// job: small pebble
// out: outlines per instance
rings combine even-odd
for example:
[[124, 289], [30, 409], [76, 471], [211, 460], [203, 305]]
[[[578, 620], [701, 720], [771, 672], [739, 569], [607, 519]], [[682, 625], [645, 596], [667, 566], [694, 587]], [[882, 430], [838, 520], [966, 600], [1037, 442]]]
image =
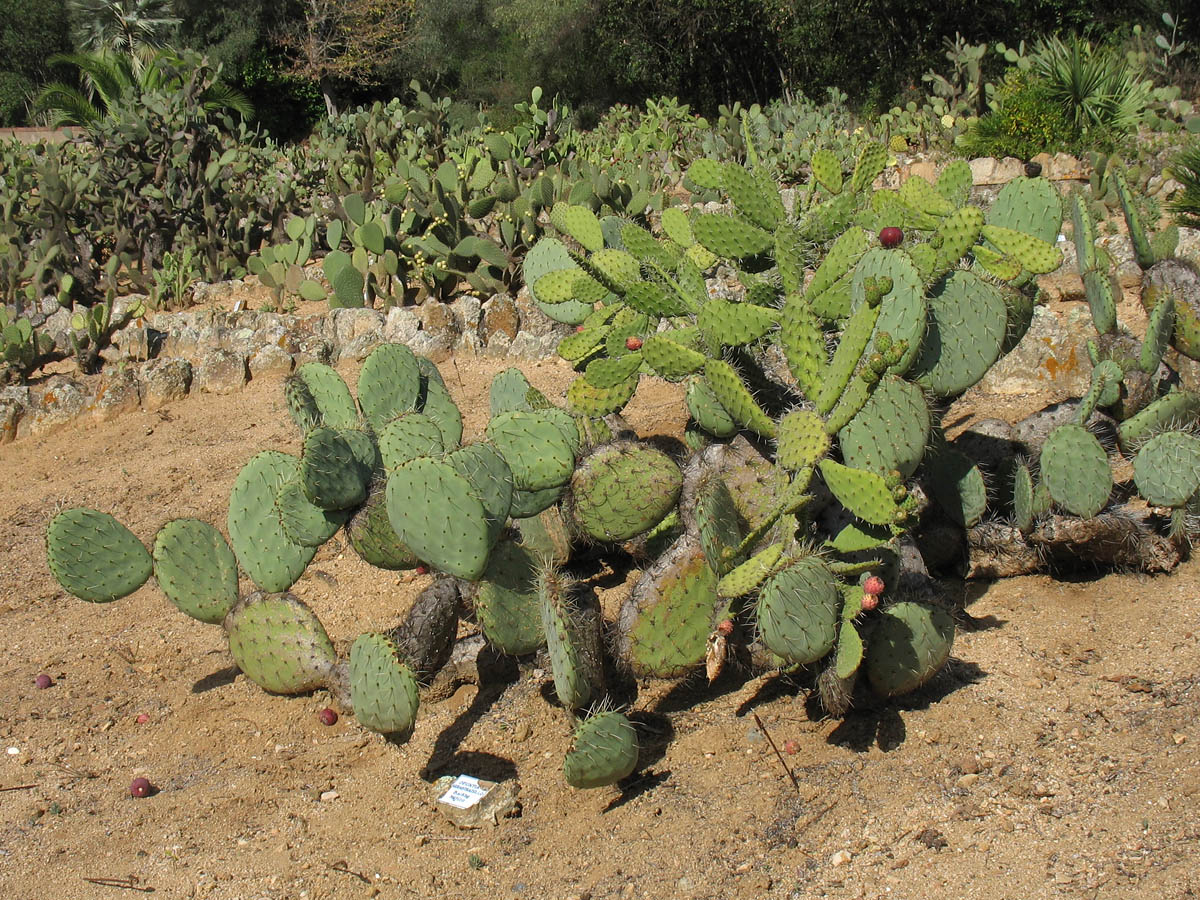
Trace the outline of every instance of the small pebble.
[[137, 724], [145, 724], [149, 722], [150, 718], [148, 714], [144, 713], [139, 713], [135, 720]]
[[529, 738], [531, 732], [531, 728], [528, 722], [523, 721], [518, 724], [514, 730], [514, 739], [518, 742], [523, 742]]
[[971, 788], [979, 779], [979, 775], [974, 773], [968, 773], [959, 777], [956, 782], [956, 786], [960, 788]]
[[852, 858], [851, 851], [843, 849], [833, 854], [830, 859], [831, 866], [839, 867], [850, 862]]
[[338, 799], [340, 795], [336, 790], [328, 790], [320, 793], [320, 800], [323, 802], [329, 802]]

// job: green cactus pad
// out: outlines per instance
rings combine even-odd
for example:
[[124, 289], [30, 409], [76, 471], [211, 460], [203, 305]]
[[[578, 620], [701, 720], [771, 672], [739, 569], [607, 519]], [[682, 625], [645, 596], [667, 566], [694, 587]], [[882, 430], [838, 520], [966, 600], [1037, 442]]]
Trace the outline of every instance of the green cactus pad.
[[1173, 296], [1167, 294], [1161, 301], [1155, 304], [1150, 312], [1145, 336], [1139, 356], [1138, 366], [1141, 371], [1151, 375], [1156, 372], [1171, 340], [1175, 325], [1175, 305]]
[[1028, 532], [1032, 526], [1035, 514], [1034, 509], [1034, 489], [1033, 478], [1029, 468], [1023, 463], [1016, 466], [1013, 477], [1013, 512], [1015, 523], [1022, 533]]
[[948, 271], [955, 267], [960, 259], [973, 247], [978, 239], [984, 224], [984, 213], [975, 206], [964, 206], [942, 220], [934, 237], [937, 243], [933, 273], [940, 274]]
[[864, 304], [858, 307], [848, 320], [829, 364], [822, 370], [819, 390], [813, 400], [817, 412], [822, 415], [828, 415], [842, 395], [850, 381], [859, 362], [871, 339], [880, 308]]
[[419, 398], [420, 390], [420, 369], [415, 356], [409, 348], [401, 344], [382, 344], [375, 348], [364, 362], [357, 381], [358, 401], [363, 413], [376, 432], [397, 416], [415, 409]]
[[740, 259], [764, 253], [775, 244], [772, 235], [748, 223], [730, 216], [715, 213], [698, 216], [693, 223], [693, 231], [698, 242], [716, 255], [729, 258]]
[[320, 413], [320, 420], [318, 424], [333, 428], [355, 428], [358, 423], [358, 408], [348, 387], [340, 375], [328, 365], [313, 362], [304, 364], [297, 369], [294, 376], [303, 383]]
[[47, 559], [51, 572], [62, 587], [77, 598], [91, 602], [111, 602], [133, 593], [147, 581], [153, 570], [153, 558], [135, 535], [109, 514], [85, 508], [70, 508], [56, 515], [47, 526], [46, 539]]
[[826, 362], [825, 338], [816, 316], [802, 294], [791, 294], [787, 298], [780, 313], [780, 328], [779, 341], [789, 369], [803, 394], [808, 398], [815, 398], [820, 388], [821, 374]]
[[388, 518], [399, 539], [419, 558], [437, 569], [467, 580], [475, 580], [484, 572], [493, 540], [492, 525], [471, 482], [443, 460], [421, 457], [399, 466], [389, 474], [386, 491]]
[[281, 485], [275, 499], [275, 507], [284, 531], [291, 542], [308, 547], [318, 547], [330, 538], [349, 518], [351, 513], [350, 509], [326, 511], [315, 505], [308, 499], [299, 480], [292, 480]]
[[563, 770], [566, 781], [573, 787], [581, 789], [597, 788], [613, 784], [630, 775], [637, 766], [639, 750], [636, 731], [627, 717], [617, 711], [605, 711], [593, 715], [578, 725], [574, 733], [570, 747], [564, 759]]
[[462, 440], [463, 428], [462, 415], [450, 395], [435, 365], [425, 357], [418, 357], [418, 363], [422, 371], [422, 389], [417, 410], [435, 421], [442, 432], [444, 445], [447, 449], [457, 447]]
[[776, 543], [768, 546], [726, 573], [717, 584], [717, 593], [720, 598], [730, 599], [746, 595], [757, 589], [774, 570], [780, 559], [784, 549], [782, 543]]
[[935, 186], [939, 193], [948, 200], [956, 207], [962, 207], [967, 203], [973, 183], [973, 174], [968, 163], [964, 160], [960, 159], [947, 164], [939, 175]]
[[744, 527], [735, 502], [725, 482], [719, 477], [705, 477], [696, 492], [693, 511], [696, 533], [709, 564], [718, 575], [722, 575], [737, 561], [736, 552], [744, 537]]
[[722, 185], [738, 212], [755, 226], [773, 232], [785, 217], [784, 210], [777, 189], [763, 190], [753, 175], [736, 162], [727, 162], [722, 168]]
[[811, 299], [829, 289], [841, 278], [850, 271], [867, 250], [869, 246], [869, 238], [867, 232], [861, 227], [855, 226], [845, 230], [830, 247], [824, 259], [807, 288], [805, 295]]
[[773, 328], [778, 320], [779, 314], [777, 310], [748, 303], [732, 302], [714, 298], [700, 308], [697, 318], [697, 324], [710, 346], [742, 346], [757, 340]]
[[560, 214], [560, 221], [555, 223], [556, 227], [570, 235], [586, 250], [593, 252], [603, 249], [604, 245], [603, 233], [598, 219], [591, 209], [584, 206], [575, 205], [566, 207]]
[[491, 382], [489, 394], [490, 415], [494, 417], [500, 413], [531, 409], [528, 399], [531, 386], [527, 378], [520, 369], [513, 367], [496, 374]]
[[817, 661], [830, 652], [837, 638], [837, 626], [841, 597], [836, 578], [822, 561], [814, 557], [804, 557], [768, 578], [760, 591], [757, 607], [758, 630], [764, 645], [772, 652], [791, 664], [806, 665]]
[[982, 236], [993, 244], [1000, 253], [1017, 259], [1025, 269], [1035, 274], [1044, 274], [1055, 271], [1062, 263], [1062, 254], [1053, 244], [1020, 231], [989, 224], [985, 224], [981, 230]]
[[603, 691], [603, 677], [601, 650], [601, 618], [598, 602], [593, 595], [583, 596], [572, 581], [553, 568], [545, 568], [538, 574], [537, 587], [542, 624], [559, 702], [569, 711], [584, 707]]
[[1200, 392], [1177, 390], [1168, 393], [1154, 401], [1137, 414], [1122, 422], [1118, 427], [1118, 436], [1121, 447], [1128, 450], [1160, 431], [1189, 423], [1200, 417]]
[[919, 175], [910, 175], [901, 186], [898, 193], [899, 199], [906, 205], [919, 212], [940, 218], [948, 216], [955, 211], [955, 205], [945, 197], [931, 184]]
[[987, 220], [989, 224], [1025, 233], [1052, 245], [1059, 235], [1063, 216], [1061, 198], [1052, 183], [1044, 178], [1017, 178], [1009, 182], [1001, 189], [987, 215]]
[[843, 185], [843, 175], [840, 161], [833, 152], [824, 147], [813, 152], [811, 159], [811, 166], [814, 179], [828, 192], [835, 195], [841, 192]]
[[369, 564], [379, 568], [394, 570], [413, 569], [421, 562], [397, 535], [388, 518], [385, 486], [378, 485], [373, 488], [366, 501], [354, 514], [346, 525], [346, 536], [351, 547], [359, 557]]
[[547, 303], [537, 295], [536, 283], [549, 272], [562, 269], [577, 269], [578, 265], [571, 257], [570, 253], [563, 243], [553, 238], [543, 238], [529, 250], [524, 259], [523, 268], [524, 283], [529, 286], [530, 292], [541, 311], [555, 321], [572, 325], [579, 325], [593, 310], [591, 305], [575, 301], [555, 304]]
[[708, 359], [705, 364], [704, 378], [720, 406], [727, 410], [737, 423], [762, 436], [770, 438], [775, 437], [776, 429], [775, 422], [760, 407], [743, 383], [741, 378], [733, 366], [721, 359]]
[[951, 520], [964, 527], [971, 527], [978, 523], [986, 510], [987, 495], [985, 482], [978, 466], [969, 457], [946, 442], [940, 431], [935, 429], [929, 450], [926, 454], [926, 466], [931, 494]]
[[688, 214], [678, 207], [666, 207], [661, 214], [661, 223], [663, 231], [668, 238], [683, 247], [693, 246], [694, 240]]
[[779, 424], [777, 436], [777, 451], [776, 458], [779, 465], [788, 470], [795, 471], [816, 465], [828, 452], [830, 441], [825, 429], [825, 422], [815, 413], [808, 410], [795, 410], [782, 417]]
[[476, 617], [487, 640], [503, 653], [518, 656], [534, 652], [545, 644], [537, 585], [538, 555], [528, 546], [505, 540], [498, 543], [493, 550], [486, 569], [478, 582], [474, 602]]
[[827, 486], [842, 505], [859, 518], [871, 524], [882, 525], [892, 524], [896, 517], [897, 508], [890, 489], [881, 475], [843, 465], [827, 458], [821, 461], [819, 468]]
[[486, 428], [487, 439], [499, 450], [511, 469], [514, 487], [524, 491], [536, 491], [560, 487], [568, 482], [574, 469], [574, 449], [558, 426], [547, 417], [539, 413], [515, 411], [492, 417]]
[[716, 625], [728, 615], [728, 604], [716, 596], [717, 577], [696, 537], [683, 535], [643, 572], [621, 609], [617, 623], [619, 655], [636, 675], [644, 677], [674, 677], [684, 674], [704, 660], [708, 639]]
[[305, 693], [326, 685], [338, 661], [337, 654], [320, 621], [302, 601], [288, 593], [274, 594], [257, 592], [241, 600], [231, 609], [224, 622], [231, 654], [236, 664], [249, 679], [269, 692], [283, 694]]
[[366, 633], [357, 638], [351, 648], [349, 663], [350, 691], [355, 714], [361, 724], [370, 730], [407, 740], [413, 730], [419, 703], [418, 685], [414, 674], [401, 660], [395, 645], [382, 634]]
[[1166, 507], [1183, 507], [1200, 489], [1200, 438], [1184, 432], [1174, 431], [1156, 435], [1143, 445], [1134, 460], [1134, 478], [1139, 492], [1151, 505]]
[[378, 444], [383, 466], [388, 469], [393, 469], [419, 456], [440, 456], [446, 449], [442, 430], [434, 420], [422, 413], [408, 412], [391, 421], [379, 431]]
[[870, 143], [863, 146], [857, 159], [851, 182], [851, 190], [856, 193], [863, 191], [873, 183], [876, 177], [883, 172], [887, 164], [888, 150], [881, 144]]
[[852, 310], [856, 310], [867, 301], [867, 279], [873, 277], [878, 280], [891, 279], [892, 286], [881, 302], [875, 325], [875, 335], [886, 331], [895, 343], [907, 341], [907, 350], [896, 364], [888, 368], [895, 374], [903, 374], [916, 359], [927, 325], [927, 312], [922, 278], [909, 258], [903, 251], [872, 248], [858, 261], [852, 283]]
[[716, 190], [723, 186], [723, 171], [722, 164], [714, 159], [701, 158], [693, 161], [685, 173], [685, 177], [695, 185], [705, 190]]
[[871, 636], [866, 655], [866, 667], [870, 683], [874, 690], [886, 697], [896, 696], [913, 691], [928, 681], [945, 663], [949, 657], [954, 637], [954, 624], [950, 616], [944, 609], [911, 602], [900, 602], [884, 610]]
[[313, 395], [304, 379], [292, 373], [285, 379], [284, 386], [285, 403], [290, 417], [300, 430], [302, 435], [307, 433], [312, 427], [321, 424], [321, 412]]
[[228, 532], [233, 549], [242, 568], [258, 587], [265, 591], [286, 591], [300, 576], [315, 554], [317, 548], [303, 546], [291, 541], [281, 524], [275, 502], [280, 486], [300, 477], [300, 461], [294, 457], [275, 451], [263, 451], [252, 458], [240, 471], [231, 490], [227, 521]]
[[919, 388], [894, 376], [885, 376], [879, 383], [862, 408], [847, 425], [840, 430], [838, 437], [844, 461], [853, 468], [867, 470], [882, 476], [898, 470], [903, 478], [911, 477], [923, 457], [931, 422], [928, 406]]
[[640, 352], [633, 352], [614, 357], [603, 357], [591, 360], [585, 368], [584, 377], [588, 384], [600, 390], [612, 390], [626, 383], [636, 376], [641, 367], [642, 357]]
[[1086, 518], [1097, 515], [1107, 503], [1114, 484], [1106, 453], [1096, 437], [1082, 426], [1071, 424], [1060, 426], [1050, 433], [1042, 447], [1040, 466], [1042, 478], [1054, 502], [1076, 515]]
[[1070, 204], [1074, 241], [1077, 251], [1078, 271], [1084, 276], [1099, 269], [1099, 262], [1096, 243], [1095, 223], [1087, 206], [1087, 202], [1081, 191], [1077, 190], [1072, 193]]
[[357, 460], [349, 444], [341, 433], [331, 428], [318, 427], [311, 430], [305, 438], [300, 468], [300, 481], [305, 495], [311, 503], [323, 510], [339, 510], [353, 508], [366, 498], [367, 484]]
[[927, 297], [929, 316], [926, 333], [909, 377], [937, 396], [946, 397], [957, 395], [977, 383], [987, 372], [999, 357], [1008, 329], [1008, 309], [1003, 296], [997, 289], [971, 272], [956, 270], [943, 279]]
[[685, 397], [685, 403], [692, 417], [701, 428], [718, 438], [727, 438], [737, 433], [739, 425], [720, 402], [706, 380], [699, 377], [689, 379]]
[[490, 545], [495, 543], [510, 514], [513, 489], [513, 473], [504, 458], [494, 446], [486, 443], [473, 443], [446, 455], [443, 459], [469, 482], [483, 506], [488, 523]]
[[665, 516], [675, 504], [682, 486], [682, 474], [677, 464], [660, 450], [634, 442], [615, 442], [594, 448], [581, 462], [571, 478], [572, 510], [576, 521], [585, 533], [598, 540], [611, 541], [627, 540], [648, 530]]
[[641, 267], [637, 258], [628, 252], [613, 248], [606, 248], [598, 252], [591, 254], [583, 263], [591, 275], [615, 293], [622, 295], [634, 285], [641, 282]]
[[1021, 263], [1015, 258], [1002, 254], [990, 247], [982, 244], [978, 244], [972, 248], [972, 254], [976, 265], [990, 275], [1000, 281], [1011, 282], [1018, 278], [1023, 270]]
[[221, 534], [208, 523], [196, 519], [184, 518], [169, 521], [157, 532], [153, 552], [155, 578], [163, 592], [176, 607], [191, 617], [207, 624], [220, 624], [238, 599], [238, 572], [236, 558]]
[[661, 335], [653, 335], [645, 339], [642, 349], [642, 359], [657, 375], [670, 380], [676, 380], [702, 370], [706, 359], [704, 355], [674, 340], [672, 332]]
[[636, 373], [626, 381], [607, 389], [598, 388], [581, 378], [575, 379], [568, 388], [567, 397], [568, 407], [575, 413], [586, 416], [601, 417], [618, 411], [626, 405], [636, 390], [639, 379]]

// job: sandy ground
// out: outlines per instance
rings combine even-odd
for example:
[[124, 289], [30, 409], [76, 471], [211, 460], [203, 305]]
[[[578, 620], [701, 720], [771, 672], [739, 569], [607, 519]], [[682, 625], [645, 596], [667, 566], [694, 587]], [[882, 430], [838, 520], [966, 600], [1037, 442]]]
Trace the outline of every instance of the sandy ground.
[[[951, 667], [917, 696], [855, 710], [845, 721], [819, 719], [802, 688], [777, 680], [724, 676], [711, 690], [701, 682], [641, 684], [633, 709], [644, 745], [640, 775], [623, 790], [574, 791], [560, 774], [570, 729], [562, 712], [545, 700], [551, 679], [543, 661], [500, 664], [495, 680], [423, 706], [412, 741], [397, 747], [345, 716], [331, 728], [317, 721], [328, 696], [270, 697], [233, 669], [221, 632], [177, 613], [152, 584], [120, 602], [92, 606], [65, 595], [48, 574], [42, 541], [46, 522], [61, 506], [88, 505], [113, 513], [147, 542], [168, 517], [196, 516], [223, 526], [228, 491], [240, 466], [259, 448], [298, 449], [276, 379], [259, 379], [234, 396], [197, 395], [158, 413], [138, 413], [0, 447], [0, 547], [6, 584], [0, 604], [0, 896], [9, 900], [195, 896], [226, 900], [410, 897], [509, 900], [632, 898], [1186, 898], [1200, 892], [1200, 564], [1191, 562], [1169, 577], [1110, 576], [1069, 582], [1033, 577], [966, 586], [964, 599], [977, 627], [960, 633]], [[325, 547], [294, 590], [312, 604], [341, 649], [363, 630], [394, 625], [423, 582], [372, 570], [334, 542]], [[520, 780], [521, 815], [484, 830], [460, 832], [433, 807], [430, 784], [437, 775], [463, 773]], [[460, 359], [440, 366], [474, 433], [483, 427], [490, 377], [502, 364]], [[643, 435], [678, 430], [678, 404], [668, 390], [642, 388], [630, 418]], [[548, 362], [525, 370], [536, 386], [559, 398], [571, 375], [562, 364]], [[604, 604], [611, 610], [637, 572], [601, 572]], [[127, 790], [135, 776], [148, 776], [158, 793], [134, 800]], [[37, 674], [50, 674], [53, 687], [36, 689]]]

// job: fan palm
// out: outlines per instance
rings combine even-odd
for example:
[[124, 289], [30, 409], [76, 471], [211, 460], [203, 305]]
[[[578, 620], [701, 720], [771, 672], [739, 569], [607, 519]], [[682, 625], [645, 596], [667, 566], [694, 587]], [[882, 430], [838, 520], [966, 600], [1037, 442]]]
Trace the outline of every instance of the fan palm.
[[138, 69], [139, 50], [158, 49], [165, 45], [182, 19], [172, 15], [169, 0], [69, 0], [68, 6], [75, 32], [76, 47], [92, 52], [115, 51], [124, 53], [135, 60], [134, 65]]
[[[187, 72], [202, 64], [196, 58], [182, 57], [169, 49], [150, 53], [142, 52], [142, 64], [138, 67], [129, 55], [114, 51], [62, 54], [49, 58], [51, 64], [68, 64], [78, 68], [82, 87], [55, 82], [42, 89], [35, 102], [36, 108], [48, 114], [52, 127], [75, 126], [88, 127], [113, 114], [120, 104], [149, 92], [178, 90], [182, 85]], [[210, 112], [228, 110], [247, 118], [253, 115], [253, 107], [245, 95], [214, 77], [202, 94], [203, 107]]]
[[1065, 42], [1056, 36], [1040, 40], [1033, 52], [1033, 70], [1047, 89], [1050, 99], [1062, 107], [1082, 133], [1093, 129], [1122, 133], [1135, 132], [1152, 98], [1152, 84], [1117, 50], [1093, 44], [1076, 36]]

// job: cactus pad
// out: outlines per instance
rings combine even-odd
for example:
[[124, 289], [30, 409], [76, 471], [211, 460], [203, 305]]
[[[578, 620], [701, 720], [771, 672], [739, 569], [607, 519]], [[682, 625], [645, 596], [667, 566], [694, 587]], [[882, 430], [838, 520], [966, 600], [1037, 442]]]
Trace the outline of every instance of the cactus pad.
[[412, 734], [419, 702], [418, 687], [414, 674], [401, 660], [395, 645], [382, 634], [368, 633], [359, 636], [352, 645], [349, 663], [350, 688], [355, 714], [362, 725], [371, 730], [406, 740]]
[[300, 460], [276, 451], [263, 451], [252, 458], [240, 471], [231, 490], [227, 522], [228, 532], [233, 549], [242, 568], [258, 587], [266, 591], [286, 591], [300, 576], [315, 554], [317, 548], [298, 545], [289, 538], [280, 521], [275, 501], [281, 485], [299, 478]]
[[240, 600], [231, 610], [224, 621], [231, 653], [237, 665], [249, 679], [267, 691], [283, 694], [303, 693], [326, 685], [338, 660], [332, 644], [319, 620], [302, 601], [288, 593], [274, 594], [258, 592]]
[[578, 725], [573, 736], [571, 746], [564, 759], [563, 771], [565, 779], [571, 786], [582, 789], [597, 788], [613, 784], [630, 775], [637, 766], [639, 748], [635, 729], [627, 717], [617, 711], [605, 711], [594, 714]]
[[662, 519], [675, 504], [682, 485], [682, 474], [677, 464], [660, 450], [633, 442], [615, 442], [597, 447], [576, 467], [571, 480], [572, 510], [576, 521], [585, 533], [598, 540], [611, 541], [626, 540], [646, 531]]
[[209, 524], [200, 520], [184, 518], [169, 521], [157, 532], [153, 552], [155, 577], [160, 587], [174, 605], [189, 616], [207, 624], [220, 624], [238, 599], [238, 574], [236, 558], [221, 534]]
[[1042, 478], [1054, 502], [1076, 515], [1086, 518], [1097, 515], [1107, 503], [1113, 486], [1113, 480], [1106, 453], [1095, 436], [1080, 425], [1063, 425], [1051, 432], [1043, 445], [1040, 463]]
[[150, 554], [136, 536], [109, 514], [85, 508], [72, 508], [59, 513], [49, 523], [46, 534], [47, 559], [51, 572], [63, 588], [80, 599], [92, 602], [109, 602], [131, 594], [146, 582], [153, 570], [153, 561]]
[[804, 665], [815, 662], [830, 652], [836, 640], [841, 597], [835, 577], [823, 562], [813, 556], [798, 560], [770, 577], [761, 589], [757, 607], [759, 633], [766, 648], [790, 663]]
[[954, 637], [954, 625], [950, 616], [944, 609], [911, 602], [893, 604], [884, 610], [872, 635], [866, 652], [866, 668], [871, 685], [880, 694], [889, 697], [907, 693], [921, 686], [941, 668], [949, 657]]
[[1156, 435], [1143, 445], [1134, 460], [1134, 475], [1138, 490], [1149, 504], [1166, 507], [1183, 507], [1200, 489], [1200, 437], [1176, 431]]

